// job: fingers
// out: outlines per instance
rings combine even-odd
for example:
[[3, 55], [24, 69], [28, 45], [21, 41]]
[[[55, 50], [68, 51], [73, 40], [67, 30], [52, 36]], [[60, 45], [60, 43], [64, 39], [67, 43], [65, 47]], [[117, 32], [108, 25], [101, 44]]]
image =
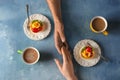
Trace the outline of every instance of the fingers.
[[70, 51], [63, 46], [61, 50], [62, 51], [63, 61], [63, 62], [67, 63], [65, 62], [71, 62], [72, 61], [71, 58]]
[[66, 41], [64, 33], [64, 26], [62, 22], [60, 21], [56, 23], [55, 24], [55, 29], [58, 33], [60, 36], [61, 41], [64, 42]]
[[61, 50], [62, 46], [65, 46], [66, 49], [68, 49], [68, 45], [66, 41], [65, 42], [65, 37], [64, 32], [62, 28], [59, 28], [62, 30], [59, 30], [55, 29], [54, 35], [55, 45], [57, 50], [61, 55]]
[[59, 34], [62, 41], [63, 42], [65, 42], [66, 41], [64, 33], [64, 32], [63, 28], [62, 30], [59, 30]]
[[55, 62], [57, 66], [60, 71], [62, 70], [62, 65], [58, 59], [54, 59]]
[[69, 60], [69, 54], [66, 48], [63, 46], [61, 49], [62, 54], [63, 58], [63, 62], [65, 63], [69, 62], [70, 58]]
[[62, 54], [63, 58], [63, 62], [66, 62], [67, 60], [66, 53], [64, 51], [64, 45], [61, 49]]
[[60, 46], [56, 44], [56, 48], [59, 54], [60, 53], [61, 55], [61, 47]]
[[66, 49], [68, 49], [68, 45], [66, 41], [62, 44], [64, 45]]
[[62, 41], [60, 39], [58, 32], [55, 32], [54, 34], [55, 46], [58, 52], [61, 54]]

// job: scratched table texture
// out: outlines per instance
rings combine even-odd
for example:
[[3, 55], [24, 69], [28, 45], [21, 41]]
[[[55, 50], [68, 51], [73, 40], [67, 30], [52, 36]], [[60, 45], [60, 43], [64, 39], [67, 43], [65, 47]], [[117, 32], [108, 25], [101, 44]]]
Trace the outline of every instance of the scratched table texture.
[[[54, 58], [59, 58], [62, 62], [62, 59], [55, 48], [54, 43], [53, 35], [54, 27], [53, 19], [47, 4], [45, 0], [0, 0], [0, 80], [65, 80], [65, 79], [61, 74], [58, 69], [54, 61]], [[65, 35], [72, 51], [77, 42], [84, 39], [90, 39], [94, 40], [100, 45], [102, 52], [102, 54], [110, 59], [110, 62], [105, 62], [101, 59], [98, 64], [94, 66], [89, 68], [80, 66], [73, 58], [73, 62], [75, 70], [75, 72], [79, 80], [120, 80], [120, 0], [62, 0], [62, 15], [65, 28]], [[48, 37], [42, 40], [36, 41], [30, 40], [24, 33], [23, 28], [23, 24], [26, 18], [27, 19], [25, 5], [27, 4], [31, 5], [30, 6], [30, 15], [33, 14], [39, 13], [45, 15], [50, 20], [52, 27], [51, 31]], [[30, 46], [32, 46], [37, 48], [40, 52], [41, 57], [39, 61], [39, 62], [34, 65], [28, 65], [24, 64], [21, 58], [21, 55], [17, 53], [17, 50], [21, 49], [22, 50]], [[108, 22], [108, 29], [109, 35], [107, 36], [102, 35], [104, 34], [98, 34], [94, 33], [90, 30], [89, 26], [90, 20], [95, 16], [102, 16], [106, 18]]]

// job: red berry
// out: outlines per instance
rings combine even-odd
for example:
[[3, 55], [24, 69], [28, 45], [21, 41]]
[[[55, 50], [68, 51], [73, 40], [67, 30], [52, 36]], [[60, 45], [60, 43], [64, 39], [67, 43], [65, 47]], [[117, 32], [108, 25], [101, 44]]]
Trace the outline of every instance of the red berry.
[[86, 46], [86, 51], [88, 52], [92, 52], [92, 48], [88, 46], [87, 48]]
[[32, 28], [32, 30], [35, 34], [36, 33], [42, 30], [42, 27], [38, 27], [40, 28]]

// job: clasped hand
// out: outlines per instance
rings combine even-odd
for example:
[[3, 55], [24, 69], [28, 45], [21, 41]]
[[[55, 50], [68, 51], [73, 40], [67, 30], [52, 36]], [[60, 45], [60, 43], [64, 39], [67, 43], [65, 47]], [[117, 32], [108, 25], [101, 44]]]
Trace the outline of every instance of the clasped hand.
[[66, 41], [66, 39], [64, 33], [64, 26], [62, 22], [58, 21], [56, 21], [55, 24], [54, 37], [55, 42], [55, 46], [58, 52], [61, 54], [61, 50], [62, 46], [65, 46], [68, 50], [68, 45]]

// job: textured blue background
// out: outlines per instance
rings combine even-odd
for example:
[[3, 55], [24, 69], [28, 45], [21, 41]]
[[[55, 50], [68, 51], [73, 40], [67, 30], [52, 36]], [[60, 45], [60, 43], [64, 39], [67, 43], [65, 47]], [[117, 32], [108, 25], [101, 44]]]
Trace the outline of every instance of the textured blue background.
[[[54, 46], [53, 35], [54, 26], [53, 25], [53, 19], [46, 2], [46, 0], [0, 0], [0, 80], [65, 80], [63, 76], [61, 74], [55, 64], [53, 60], [55, 58], [59, 58], [61, 61], [61, 57], [57, 52]], [[73, 60], [76, 74], [79, 79], [80, 80], [119, 80], [120, 78], [120, 35], [120, 0], [62, 0], [62, 12], [63, 20], [65, 27], [65, 32], [67, 39], [68, 42], [71, 48], [72, 49], [73, 49], [76, 43], [81, 40], [87, 38], [95, 40], [100, 46], [102, 50], [102, 54], [110, 59], [110, 62], [107, 63], [101, 60], [98, 64], [93, 67], [88, 68], [82, 67]], [[26, 18], [26, 12], [25, 7], [26, 3], [30, 5], [30, 14], [39, 13], [40, 13], [46, 16], [50, 19], [52, 26], [52, 30], [49, 36], [43, 40], [39, 41], [34, 41], [27, 38], [23, 31], [23, 25], [24, 21]], [[17, 54], [17, 50], [19, 49], [23, 49], [30, 46], [36, 47], [39, 50], [41, 54], [41, 58], [39, 62], [37, 64], [29, 66], [29, 65], [24, 64], [22, 60], [21, 59], [21, 55]], [[104, 34], [96, 34], [92, 32], [89, 28], [89, 25], [91, 18], [98, 15], [106, 18], [108, 22], [108, 27], [109, 35], [107, 36], [102, 35]]]

